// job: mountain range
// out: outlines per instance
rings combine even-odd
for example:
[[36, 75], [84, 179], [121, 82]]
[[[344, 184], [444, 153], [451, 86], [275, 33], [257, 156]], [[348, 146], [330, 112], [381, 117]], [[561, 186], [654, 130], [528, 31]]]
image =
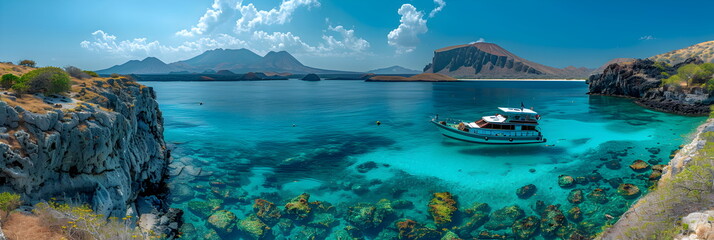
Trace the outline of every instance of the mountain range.
[[431, 63], [424, 68], [424, 73], [439, 73], [457, 78], [586, 78], [594, 70], [582, 67], [578, 68], [570, 66], [562, 69], [547, 66], [526, 60], [493, 43], [488, 43], [481, 42], [477, 43], [460, 45], [442, 48], [434, 51], [434, 56]]
[[395, 65], [390, 67], [375, 69], [367, 71], [367, 73], [382, 74], [420, 74], [423, 72], [416, 70], [410, 69]]
[[697, 44], [691, 46], [686, 48], [680, 49], [657, 55], [649, 58], [650, 59], [656, 62], [664, 62], [673, 65], [683, 62], [689, 58], [696, 57], [700, 59], [705, 62], [714, 62], [714, 41], [708, 41]]
[[95, 71], [100, 74], [109, 74], [113, 73], [124, 74], [158, 74], [179, 73], [193, 73], [216, 72], [223, 70], [227, 70], [234, 73], [241, 73], [254, 72], [304, 74], [310, 73], [325, 74], [349, 74], [353, 72], [321, 69], [309, 67], [304, 65], [289, 53], [285, 51], [276, 52], [272, 51], [263, 56], [261, 56], [247, 49], [217, 49], [213, 50], [209, 50], [193, 58], [168, 64], [154, 57], [148, 57], [143, 60], [132, 60], [120, 65], [116, 65], [106, 69]]

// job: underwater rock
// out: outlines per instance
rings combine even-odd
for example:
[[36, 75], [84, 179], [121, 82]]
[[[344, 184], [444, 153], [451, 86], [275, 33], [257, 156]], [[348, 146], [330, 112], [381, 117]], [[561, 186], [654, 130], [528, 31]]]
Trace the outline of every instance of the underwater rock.
[[442, 236], [440, 240], [461, 240], [457, 234], [451, 231], [446, 231], [446, 233]]
[[513, 233], [517, 239], [530, 239], [537, 235], [540, 227], [540, 219], [535, 216], [528, 216], [528, 217], [518, 220], [514, 222], [511, 228]]
[[504, 229], [511, 226], [515, 221], [521, 218], [525, 215], [524, 211], [519, 207], [517, 205], [513, 205], [499, 209], [490, 214], [489, 220], [484, 227], [489, 230], [497, 230]]
[[666, 165], [661, 165], [653, 165], [652, 167], [652, 171], [649, 177], [647, 178], [650, 180], [657, 180], [662, 177], [663, 170]]
[[651, 148], [647, 148], [648, 152], [650, 152], [652, 154], [658, 154], [661, 150], [659, 148], [653, 147]]
[[502, 235], [497, 233], [493, 233], [488, 231], [480, 231], [477, 236], [474, 237], [477, 239], [508, 239], [508, 236]]
[[279, 220], [281, 216], [280, 210], [273, 203], [263, 199], [255, 199], [253, 206], [253, 210], [258, 218], [259, 218], [265, 223], [269, 226], [276, 224]]
[[388, 199], [382, 199], [375, 205], [367, 203], [357, 203], [356, 205], [349, 207], [345, 219], [346, 220], [353, 225], [361, 229], [371, 229], [378, 228], [383, 222], [394, 214], [394, 210], [392, 209], [391, 204]]
[[586, 177], [589, 182], [593, 182], [594, 183], [599, 181], [603, 179], [602, 175], [598, 172], [594, 172], [587, 174]]
[[564, 175], [560, 175], [558, 178], [558, 185], [562, 188], [568, 188], [573, 186], [574, 184], [574, 179], [572, 176]]
[[534, 184], [531, 184], [527, 185], [517, 189], [516, 194], [519, 198], [524, 199], [526, 199], [532, 196], [536, 193], [537, 189], [535, 185]]
[[301, 220], [306, 218], [309, 216], [311, 209], [308, 202], [310, 195], [306, 193], [304, 193], [294, 198], [286, 204], [284, 209], [285, 215], [292, 218], [296, 220]]
[[357, 166], [356, 168], [358, 172], [363, 173], [365, 173], [369, 171], [378, 167], [376, 163], [373, 161], [369, 161], [358, 165]]
[[248, 192], [241, 188], [222, 189], [218, 189], [214, 188], [210, 190], [214, 197], [224, 200], [224, 202], [229, 203], [237, 203], [239, 202], [244, 203], [248, 203], [249, 201], [247, 197], [248, 193]]
[[215, 209], [216, 206], [211, 204], [209, 201], [189, 201], [187, 204], [190, 211], [197, 216], [201, 218], [208, 218]]
[[391, 228], [386, 228], [379, 232], [379, 234], [373, 239], [376, 240], [392, 240], [399, 239], [399, 232]]
[[640, 194], [640, 190], [637, 186], [632, 184], [627, 183], [625, 184], [620, 184], [618, 188], [617, 189], [618, 194], [622, 196], [627, 199], [633, 199], [639, 196]]
[[170, 197], [172, 201], [177, 202], [183, 202], [191, 199], [194, 198], [194, 191], [188, 186], [184, 184], [173, 184], [169, 186], [170, 190]]
[[600, 188], [597, 188], [593, 190], [587, 195], [587, 198], [596, 203], [603, 204], [607, 203], [608, 201], [608, 197], [606, 191]]
[[248, 239], [254, 240], [263, 239], [267, 237], [270, 233], [270, 227], [263, 223], [256, 215], [252, 214], [246, 218], [239, 221], [237, 225], [237, 229], [243, 233]]
[[574, 183], [577, 184], [585, 185], [588, 184], [589, 181], [588, 180], [586, 177], [575, 177], [574, 179]]
[[207, 229], [204, 233], [202, 240], [204, 239], [207, 240], [222, 240], [222, 239], [216, 230], [212, 229]]
[[410, 209], [414, 207], [414, 203], [408, 200], [396, 200], [391, 202], [391, 204], [394, 209]]
[[429, 211], [435, 223], [440, 226], [444, 226], [451, 223], [453, 214], [457, 211], [457, 203], [451, 193], [447, 192], [442, 192], [438, 193], [434, 193], [433, 196], [428, 205]]
[[433, 240], [441, 238], [441, 233], [435, 229], [425, 227], [410, 219], [404, 219], [406, 220], [396, 222], [396, 226], [399, 233], [398, 239], [403, 240]]
[[[353, 236], [351, 232], [345, 229], [341, 229], [337, 231], [336, 230], [333, 234], [333, 237], [329, 238], [331, 240], [360, 240], [365, 238]], [[396, 235], [391, 239], [396, 239], [397, 236]], [[379, 239], [379, 237], [378, 237], [374, 239]]]
[[583, 216], [582, 217], [582, 212], [578, 206], [575, 206], [570, 209], [569, 209], [567, 213], [567, 217], [570, 221], [575, 222], [579, 222], [582, 220]]
[[544, 214], [547, 207], [547, 206], [544, 201], [541, 200], [537, 200], [533, 209], [538, 215], [542, 215]]
[[340, 223], [335, 219], [335, 218], [333, 214], [327, 213], [314, 213], [311, 219], [306, 225], [313, 227], [322, 228], [331, 228]]
[[285, 235], [289, 235], [294, 226], [293, 221], [293, 220], [285, 218], [281, 218], [276, 225], [278, 230], [279, 230]]
[[325, 229], [306, 226], [301, 226], [294, 238], [292, 239], [299, 240], [318, 240], [325, 239], [329, 233]]
[[549, 205], [541, 217], [542, 217], [540, 224], [541, 235], [546, 238], [551, 238], [556, 236], [559, 229], [564, 226], [567, 222], [565, 216], [560, 210], [558, 205]]
[[328, 213], [335, 214], [336, 210], [330, 203], [321, 201], [316, 201], [312, 202], [309, 202], [309, 205], [312, 210], [313, 213]]
[[359, 184], [354, 184], [351, 188], [350, 190], [356, 194], [358, 195], [362, 195], [368, 192], [369, 192], [369, 187]]
[[616, 170], [621, 168], [621, 165], [619, 160], [613, 160], [606, 162], [605, 166], [609, 169]]
[[224, 235], [233, 232], [236, 222], [236, 216], [232, 212], [224, 210], [220, 210], [213, 213], [207, 220], [208, 224], [220, 234]]
[[570, 203], [577, 204], [581, 203], [584, 201], [583, 196], [583, 191], [579, 189], [572, 189], [568, 195], [567, 199]]
[[642, 172], [646, 171], [649, 167], [649, 164], [646, 162], [642, 160], [636, 160], [629, 166], [633, 171], [638, 172]]
[[468, 216], [470, 216], [476, 213], [481, 212], [489, 213], [491, 210], [490, 206], [486, 203], [474, 202], [471, 207], [464, 209], [464, 213]]
[[620, 186], [619, 185], [623, 183], [623, 182], [622, 178], [618, 177], [617, 177], [606, 180], [606, 181], [612, 188], [616, 188]]
[[179, 230], [184, 236], [197, 236], [197, 231], [195, 227], [192, 223], [186, 223], [182, 224]]

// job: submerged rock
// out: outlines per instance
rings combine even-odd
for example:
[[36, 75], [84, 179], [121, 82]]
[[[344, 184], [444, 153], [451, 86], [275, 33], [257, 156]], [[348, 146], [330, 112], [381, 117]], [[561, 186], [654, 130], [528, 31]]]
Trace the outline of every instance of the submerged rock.
[[396, 222], [396, 226], [399, 233], [399, 240], [433, 240], [441, 238], [441, 233], [435, 229], [425, 227], [415, 221], [408, 219], [404, 219], [406, 220]]
[[446, 231], [443, 236], [442, 236], [440, 240], [461, 240], [457, 234], [451, 231]]
[[294, 219], [299, 220], [305, 219], [309, 216], [311, 209], [308, 201], [311, 195], [304, 193], [294, 198], [286, 204], [284, 209], [285, 215]]
[[485, 203], [476, 202], [472, 204], [472, 206], [464, 210], [464, 213], [468, 216], [470, 216], [478, 212], [482, 212], [489, 213], [491, 210], [490, 206], [486, 203]]
[[629, 166], [633, 171], [638, 172], [642, 172], [646, 171], [649, 167], [649, 164], [646, 162], [642, 160], [636, 160]]
[[248, 239], [255, 240], [263, 239], [267, 237], [270, 233], [270, 227], [263, 223], [256, 215], [252, 214], [245, 219], [240, 220], [237, 225], [237, 229], [241, 231]]
[[327, 213], [314, 213], [311, 219], [306, 225], [313, 227], [324, 228], [331, 228], [340, 223], [335, 219], [335, 218], [333, 214]]
[[219, 210], [212, 214], [207, 220], [208, 224], [220, 234], [228, 234], [233, 232], [236, 222], [236, 216], [232, 212], [224, 210]]
[[537, 235], [540, 227], [540, 219], [535, 216], [530, 216], [516, 221], [511, 228], [513, 233], [517, 239], [530, 239]]
[[349, 207], [345, 218], [348, 222], [361, 229], [372, 229], [377, 228], [387, 219], [393, 216], [394, 210], [392, 209], [390, 201], [386, 199], [382, 199], [375, 205], [367, 203], [359, 203], [353, 206]]
[[391, 204], [394, 209], [410, 209], [414, 207], [414, 205], [411, 201], [407, 200], [396, 200], [391, 202]]
[[564, 226], [567, 222], [565, 217], [557, 205], [549, 205], [546, 209], [542, 217], [540, 225], [541, 233], [542, 236], [548, 238], [555, 237], [557, 234], [559, 229]]
[[589, 182], [593, 182], [594, 183], [599, 181], [603, 179], [602, 175], [598, 172], [593, 172], [586, 175], [586, 178]]
[[489, 221], [485, 224], [484, 228], [491, 230], [497, 230], [504, 229], [511, 226], [515, 221], [521, 218], [525, 215], [524, 211], [519, 207], [517, 205], [513, 205], [499, 209], [491, 213]]
[[205, 201], [189, 201], [187, 204], [190, 211], [197, 216], [201, 218], [207, 218], [211, 215], [214, 210], [215, 206], [212, 206], [211, 202]]
[[442, 226], [450, 224], [452, 221], [453, 214], [457, 211], [457, 203], [451, 193], [447, 192], [441, 192], [439, 193], [434, 193], [433, 196], [428, 205], [430, 213], [433, 219], [436, 224]]
[[577, 204], [582, 203], [584, 200], [583, 195], [583, 191], [579, 189], [572, 189], [568, 195], [567, 199], [570, 203]]
[[640, 191], [638, 187], [637, 186], [632, 184], [627, 183], [625, 184], [620, 184], [620, 185], [617, 189], [618, 194], [622, 196], [627, 199], [632, 199], [636, 198], [640, 195]]
[[487, 203], [477, 203], [472, 204], [472, 206], [464, 210], [465, 217], [462, 221], [462, 224], [455, 228], [456, 233], [462, 236], [467, 236], [487, 222], [489, 218], [489, 214], [491, 210]]
[[357, 166], [356, 168], [358, 172], [363, 173], [365, 173], [369, 171], [378, 167], [376, 163], [373, 161], [369, 161], [358, 165]]
[[526, 199], [532, 196], [536, 193], [537, 189], [535, 185], [533, 184], [529, 184], [527, 185], [517, 189], [516, 194], [519, 198], [524, 199]]
[[263, 199], [256, 199], [253, 206], [253, 210], [257, 217], [261, 219], [265, 223], [270, 226], [276, 224], [279, 220], [281, 216], [280, 210], [273, 203]]
[[574, 186], [575, 182], [574, 184], [575, 179], [571, 176], [565, 175], [560, 175], [558, 178], [558, 185], [563, 188], [568, 188]]
[[619, 160], [613, 160], [606, 162], [605, 166], [609, 169], [616, 170], [621, 168], [621, 165]]
[[298, 240], [318, 240], [325, 239], [329, 233], [325, 229], [306, 226], [303, 226], [299, 228], [297, 233], [293, 239]]
[[657, 180], [662, 176], [663, 170], [666, 165], [656, 165], [652, 166], [652, 171], [649, 177], [647, 178], [650, 180]]
[[587, 195], [588, 199], [596, 203], [603, 204], [604, 204], [608, 202], [608, 197], [606, 191], [600, 188], [596, 188]]
[[582, 212], [578, 206], [575, 206], [568, 210], [567, 214], [567, 218], [572, 221], [575, 222], [580, 222], [582, 219]]

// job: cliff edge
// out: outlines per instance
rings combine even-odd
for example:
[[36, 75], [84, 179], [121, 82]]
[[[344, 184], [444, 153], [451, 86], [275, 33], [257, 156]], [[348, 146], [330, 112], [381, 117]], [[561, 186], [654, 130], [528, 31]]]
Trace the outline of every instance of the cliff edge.
[[[73, 78], [72, 90], [68, 96], [45, 97], [40, 94], [18, 96], [4, 91], [0, 106], [0, 190], [20, 193], [25, 203], [30, 204], [49, 199], [73, 199], [89, 203], [97, 213], [116, 216], [138, 215], [137, 198], [160, 199], [149, 195], [162, 194], [169, 158], [169, 152], [163, 138], [163, 120], [153, 89], [126, 78], [93, 78], [81, 80]], [[159, 204], [150, 208], [163, 208]]]

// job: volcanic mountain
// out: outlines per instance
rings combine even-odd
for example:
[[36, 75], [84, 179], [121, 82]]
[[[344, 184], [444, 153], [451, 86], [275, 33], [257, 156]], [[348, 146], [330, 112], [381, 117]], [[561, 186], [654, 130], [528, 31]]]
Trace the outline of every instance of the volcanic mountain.
[[96, 71], [97, 73], [104, 74], [118, 73], [123, 74], [167, 74], [171, 72], [181, 72], [185, 71], [193, 73], [209, 72], [227, 70], [239, 74], [250, 72], [288, 72], [294, 74], [305, 74], [309, 73], [326, 74], [338, 74], [353, 73], [350, 72], [312, 68], [304, 65], [289, 53], [284, 51], [276, 52], [271, 51], [262, 57], [247, 49], [217, 49], [207, 51], [195, 57], [186, 60], [175, 62], [170, 64], [166, 64], [156, 58], [150, 57], [140, 61], [136, 60], [132, 60], [120, 65], [116, 65], [110, 68]]
[[428, 64], [424, 69], [424, 73], [439, 73], [459, 78], [566, 78], [586, 78], [593, 69], [570, 67], [561, 69], [547, 66], [526, 60], [512, 53], [493, 43], [480, 43], [460, 45], [442, 48], [435, 51], [432, 63]]
[[368, 71], [366, 72], [368, 73], [381, 74], [418, 74], [422, 73], [421, 71], [410, 69], [394, 65], [396, 66], [387, 67], [385, 68], [375, 69]]

